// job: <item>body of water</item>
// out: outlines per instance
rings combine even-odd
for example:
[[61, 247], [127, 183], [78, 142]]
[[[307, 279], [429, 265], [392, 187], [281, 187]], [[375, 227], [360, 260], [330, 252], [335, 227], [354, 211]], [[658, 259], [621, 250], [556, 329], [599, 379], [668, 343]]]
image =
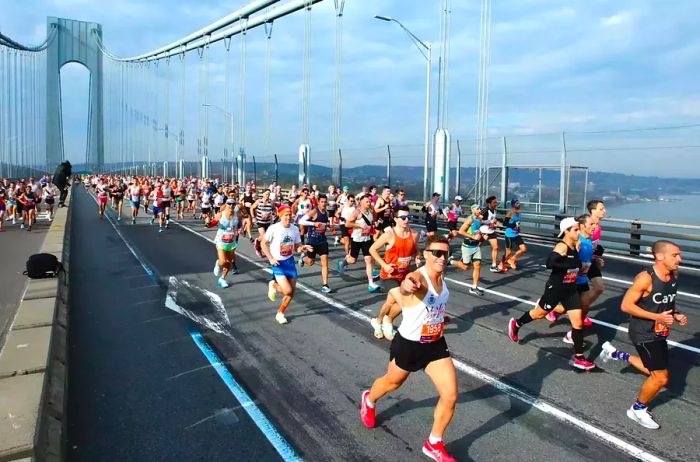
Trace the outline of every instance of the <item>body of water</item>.
[[635, 219], [643, 221], [649, 221], [693, 225], [700, 225], [700, 215], [696, 214], [696, 208], [700, 200], [700, 195], [676, 195], [672, 196], [665, 196], [673, 201], [657, 201], [636, 203], [618, 204], [611, 203], [607, 208], [607, 216], [610, 218], [623, 219]]

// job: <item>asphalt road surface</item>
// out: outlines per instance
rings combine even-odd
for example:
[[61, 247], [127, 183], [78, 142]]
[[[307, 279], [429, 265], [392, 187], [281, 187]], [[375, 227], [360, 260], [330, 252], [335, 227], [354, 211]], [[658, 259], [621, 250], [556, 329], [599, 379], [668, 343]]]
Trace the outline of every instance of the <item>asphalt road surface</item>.
[[[367, 294], [363, 267], [357, 264], [340, 277], [331, 270], [332, 295], [320, 294], [320, 267], [302, 268], [298, 292], [287, 312], [289, 324], [281, 327], [274, 320], [276, 306], [266, 296], [269, 274], [245, 238], [240, 241], [238, 266], [241, 274], [230, 277], [232, 287], [220, 290], [212, 273], [215, 256], [213, 232], [188, 219], [161, 234], [141, 215], [136, 225], [97, 217], [95, 200], [80, 186], [74, 195], [72, 224], [70, 366], [68, 450], [71, 460], [337, 460], [425, 461], [420, 449], [429, 432], [437, 395], [424, 373], [414, 373], [402, 387], [377, 403], [377, 429], [364, 429], [359, 419], [359, 396], [387, 367], [389, 341], [374, 339], [368, 317], [376, 314], [385, 294]], [[673, 328], [669, 386], [651, 405], [661, 430], [646, 430], [627, 418], [624, 411], [633, 403], [644, 376], [613, 361], [590, 373], [575, 372], [568, 364], [573, 349], [560, 340], [569, 327], [565, 317], [553, 325], [541, 320], [522, 328], [520, 345], [513, 344], [504, 332], [509, 318], [520, 316], [540, 296], [548, 273], [541, 267], [549, 248], [532, 244], [519, 270], [502, 275], [486, 272], [482, 279], [487, 292], [483, 297], [469, 295], [464, 282], [472, 276], [451, 268], [447, 273], [452, 321], [446, 327], [447, 342], [458, 369], [459, 399], [455, 416], [445, 436], [447, 450], [459, 460], [581, 461], [586, 460], [698, 460], [700, 329], [700, 272], [683, 270], [678, 306], [691, 318], [688, 326]], [[644, 263], [608, 258], [605, 271], [607, 290], [592, 313], [597, 323], [587, 331], [587, 353], [595, 359], [605, 339], [632, 352], [619, 304], [623, 292]], [[331, 245], [331, 263], [343, 253]]]

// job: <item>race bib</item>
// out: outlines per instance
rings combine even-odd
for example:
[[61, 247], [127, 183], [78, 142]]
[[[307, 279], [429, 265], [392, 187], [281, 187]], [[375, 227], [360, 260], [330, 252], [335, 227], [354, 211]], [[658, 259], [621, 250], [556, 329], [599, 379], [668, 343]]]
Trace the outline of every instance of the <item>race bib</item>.
[[439, 340], [442, 336], [444, 329], [444, 322], [425, 324], [422, 326], [420, 340], [419, 338], [420, 343], [431, 343]]
[[664, 337], [662, 338], [668, 337], [669, 333], [669, 327], [665, 324], [661, 322], [657, 321], [655, 322], [654, 331], [656, 336], [659, 337]]
[[222, 233], [221, 238], [222, 243], [229, 244], [233, 243], [235, 240], [235, 233], [231, 232], [226, 232]]
[[565, 274], [562, 283], [567, 284], [575, 283], [579, 270], [578, 268], [571, 268], [573, 269], [568, 269], [566, 274]]
[[294, 247], [294, 245], [290, 244], [286, 245], [280, 245], [280, 255], [283, 257], [288, 257], [293, 255]]
[[400, 274], [402, 274], [408, 272], [410, 263], [411, 261], [411, 257], [400, 257], [395, 264], [396, 272]]

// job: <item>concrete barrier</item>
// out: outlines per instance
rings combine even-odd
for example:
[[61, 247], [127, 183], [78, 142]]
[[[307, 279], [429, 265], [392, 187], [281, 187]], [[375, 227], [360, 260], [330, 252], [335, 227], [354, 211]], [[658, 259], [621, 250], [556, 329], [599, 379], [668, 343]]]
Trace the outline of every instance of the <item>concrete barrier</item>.
[[40, 251], [56, 255], [66, 268], [57, 278], [30, 280], [0, 356], [0, 461], [50, 461], [63, 460], [67, 377], [68, 277], [70, 246], [71, 195], [69, 194], [64, 208], [58, 208]]

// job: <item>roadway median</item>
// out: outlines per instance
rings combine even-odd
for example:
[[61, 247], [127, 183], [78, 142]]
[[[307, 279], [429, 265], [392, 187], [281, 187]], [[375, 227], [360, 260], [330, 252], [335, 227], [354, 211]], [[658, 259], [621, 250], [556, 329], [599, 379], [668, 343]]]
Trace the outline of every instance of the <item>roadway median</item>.
[[63, 438], [67, 380], [68, 278], [70, 247], [71, 195], [69, 194], [64, 207], [56, 209], [55, 215], [40, 251], [55, 255], [63, 264], [66, 269], [55, 278], [45, 279], [30, 279], [0, 355], [0, 461], [25, 460], [62, 460], [63, 450], [62, 444]]

